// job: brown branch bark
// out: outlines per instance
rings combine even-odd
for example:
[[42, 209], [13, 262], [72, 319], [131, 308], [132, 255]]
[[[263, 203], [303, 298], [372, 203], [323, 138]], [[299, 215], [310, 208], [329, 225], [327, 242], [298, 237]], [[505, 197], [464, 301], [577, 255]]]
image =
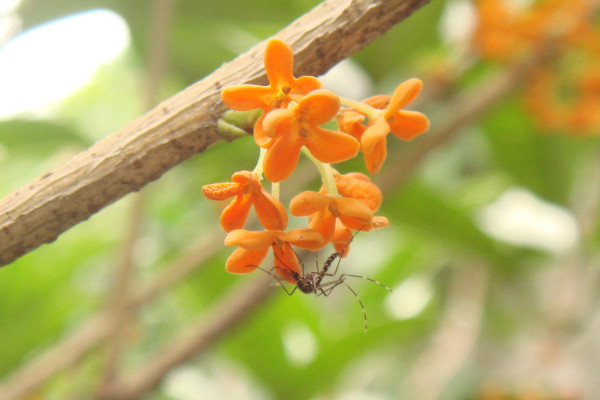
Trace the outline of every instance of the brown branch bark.
[[[109, 136], [56, 169], [10, 194], [0, 201], [0, 265], [5, 265], [42, 244], [55, 240], [61, 233], [127, 194], [158, 178], [169, 169], [220, 140], [215, 128], [216, 121], [225, 108], [220, 99], [221, 87], [243, 83], [266, 83], [266, 78], [262, 64], [264, 41], [212, 74], [169, 99], [121, 130]], [[358, 51], [430, 0], [327, 0], [297, 20], [276, 36], [290, 44], [295, 53], [295, 74], [319, 76], [338, 62]]]

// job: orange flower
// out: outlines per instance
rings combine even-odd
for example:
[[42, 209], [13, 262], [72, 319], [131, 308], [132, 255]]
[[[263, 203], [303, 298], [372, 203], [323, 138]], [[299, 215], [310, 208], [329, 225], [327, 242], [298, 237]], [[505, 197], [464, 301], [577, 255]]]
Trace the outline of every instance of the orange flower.
[[592, 23], [593, 17], [593, 3], [587, 0], [549, 0], [536, 2], [529, 8], [510, 7], [511, 3], [504, 0], [479, 0], [477, 9], [479, 24], [474, 36], [475, 45], [485, 57], [499, 61], [506, 61], [514, 58], [524, 52], [540, 46], [547, 39], [551, 38], [559, 44], [566, 44], [587, 49], [597, 54], [600, 52], [600, 36]]
[[401, 110], [416, 98], [422, 89], [422, 80], [415, 78], [406, 81], [399, 85], [392, 95], [389, 104], [376, 117], [371, 120], [368, 128], [361, 137], [362, 150], [367, 154], [371, 153], [375, 148], [378, 142], [384, 141], [388, 133], [392, 133], [401, 139], [406, 140], [412, 140], [417, 136], [427, 131], [429, 127], [429, 120], [420, 112]]
[[301, 273], [301, 269], [296, 255], [291, 246], [292, 245], [303, 248], [314, 250], [322, 247], [323, 239], [319, 233], [310, 229], [297, 229], [286, 232], [279, 230], [272, 230], [260, 232], [255, 232], [240, 229], [229, 232], [225, 239], [225, 245], [232, 246], [240, 246], [230, 256], [226, 263], [226, 270], [231, 273], [238, 274], [250, 273], [256, 269], [267, 255], [270, 246], [273, 250], [275, 270], [281, 278], [295, 285]]
[[357, 199], [362, 201], [374, 212], [378, 210], [382, 202], [382, 194], [380, 189], [373, 183], [369, 177], [361, 173], [349, 173], [344, 175], [335, 173], [334, 177], [337, 189], [341, 196]]
[[297, 79], [293, 77], [293, 53], [290, 47], [282, 41], [277, 39], [272, 39], [266, 44], [264, 61], [266, 73], [269, 80], [269, 86], [245, 85], [239, 85], [226, 88], [222, 91], [222, 101], [230, 108], [235, 110], [244, 111], [260, 108], [265, 112], [257, 122], [254, 129], [254, 139], [259, 146], [266, 148], [270, 146], [272, 139], [264, 135], [263, 126], [264, 117], [272, 110], [287, 107], [291, 101], [297, 102], [306, 94], [323, 86], [316, 77], [304, 76]]
[[221, 216], [221, 224], [226, 233], [236, 229], [242, 228], [248, 216], [251, 206], [254, 205], [256, 213], [261, 223], [266, 229], [273, 230], [283, 230], [287, 225], [288, 217], [284, 206], [278, 200], [263, 189], [256, 175], [248, 171], [241, 171], [233, 174], [231, 182], [207, 185], [202, 187], [202, 192], [208, 199], [215, 200], [224, 200], [236, 196], [234, 200], [224, 210]]
[[559, 85], [559, 77], [556, 71], [547, 68], [538, 70], [531, 80], [524, 95], [525, 104], [540, 126], [549, 131], [563, 131], [576, 134], [587, 135], [597, 135], [600, 128], [600, 115], [598, 111], [600, 107], [600, 79], [597, 72], [600, 64], [595, 63], [573, 72], [573, 76], [569, 76], [572, 86], [572, 98], [568, 100], [563, 99], [557, 96]]
[[[351, 135], [360, 141], [367, 128], [362, 122], [366, 119], [365, 115], [352, 109], [346, 109], [339, 114], [337, 120], [340, 130]], [[372, 174], [378, 173], [387, 155], [386, 141], [382, 140], [377, 142], [373, 150], [368, 154], [363, 152], [366, 168]], [[387, 95], [377, 95], [362, 101], [366, 104], [377, 109], [383, 109], [389, 104], [391, 96]]]
[[324, 240], [323, 245], [329, 242], [334, 233], [337, 218], [347, 227], [353, 230], [358, 230], [367, 227], [369, 230], [372, 223], [372, 212], [369, 208], [363, 201], [356, 199], [337, 196], [330, 196], [326, 194], [308, 191], [305, 191], [295, 196], [290, 203], [290, 212], [295, 216], [310, 216], [310, 221], [309, 228], [317, 231], [323, 236]]
[[387, 155], [386, 144], [386, 136], [390, 131], [402, 140], [411, 140], [429, 129], [429, 120], [420, 112], [400, 110], [416, 98], [422, 87], [422, 82], [418, 79], [414, 78], [404, 82], [396, 88], [392, 96], [382, 95], [372, 97], [363, 101], [368, 106], [382, 110], [370, 120], [368, 128], [362, 124], [365, 118], [364, 114], [352, 109], [343, 111], [338, 118], [338, 124], [341, 130], [355, 137], [361, 141], [361, 148], [364, 154], [366, 166], [370, 173], [374, 174], [378, 173]]
[[271, 111], [264, 119], [263, 126], [265, 134], [274, 140], [266, 153], [263, 166], [265, 176], [272, 182], [278, 182], [288, 178], [297, 165], [302, 145], [306, 147], [315, 158], [324, 163], [334, 163], [343, 161], [355, 156], [359, 150], [360, 144], [356, 139], [345, 133], [324, 129], [319, 126], [331, 120], [337, 113], [340, 107], [340, 98], [328, 89], [320, 89], [312, 92], [301, 99], [295, 106]]
[[509, 8], [506, 0], [479, 0], [477, 3], [477, 10], [479, 23], [477, 29], [473, 37], [476, 46], [484, 56], [499, 61], [504, 61], [513, 57], [523, 50], [526, 46], [527, 42], [533, 40], [533, 36], [537, 36], [538, 25], [527, 20], [526, 16], [515, 12]]

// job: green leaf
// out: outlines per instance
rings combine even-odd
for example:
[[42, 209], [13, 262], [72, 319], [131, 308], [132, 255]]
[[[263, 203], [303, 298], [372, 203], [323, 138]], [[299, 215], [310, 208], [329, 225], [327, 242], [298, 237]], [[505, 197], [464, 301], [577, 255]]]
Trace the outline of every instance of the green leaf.
[[387, 198], [381, 213], [389, 217], [393, 224], [401, 224], [413, 229], [427, 236], [426, 240], [432, 240], [431, 248], [442, 243], [456, 250], [462, 254], [471, 254], [483, 257], [493, 263], [504, 266], [512, 264], [510, 247], [499, 244], [482, 232], [475, 224], [472, 215], [464, 209], [459, 207], [452, 201], [444, 197], [439, 193], [417, 182], [404, 186], [398, 194]]
[[495, 166], [505, 170], [515, 181], [519, 185], [526, 187], [545, 199], [561, 204], [567, 204], [574, 171], [577, 165], [577, 160], [586, 152], [598, 148], [598, 140], [593, 138], [586, 139], [562, 134], [548, 134], [540, 131], [531, 119], [523, 110], [523, 105], [514, 99], [510, 99], [497, 107], [495, 112], [484, 121], [484, 132], [491, 145], [492, 156]]
[[14, 153], [27, 154], [38, 156], [42, 156], [51, 154], [64, 146], [73, 145], [84, 148], [91, 144], [78, 133], [78, 132], [71, 128], [54, 122], [33, 120], [15, 119], [16, 120], [0, 121], [0, 145], [4, 147], [7, 151], [9, 156]]

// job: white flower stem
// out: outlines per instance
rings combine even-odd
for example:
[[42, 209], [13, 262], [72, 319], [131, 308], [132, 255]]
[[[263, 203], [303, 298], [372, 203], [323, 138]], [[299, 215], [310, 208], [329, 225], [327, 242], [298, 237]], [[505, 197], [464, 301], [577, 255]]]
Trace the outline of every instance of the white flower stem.
[[324, 163], [316, 159], [310, 152], [306, 147], [302, 147], [302, 151], [315, 165], [320, 173], [323, 185], [324, 185], [328, 195], [337, 197], [338, 193], [333, 173], [333, 169], [331, 168], [330, 164]]
[[379, 111], [376, 109], [362, 102], [347, 98], [341, 97], [340, 100], [342, 105], [349, 107], [358, 111], [366, 115], [369, 119], [373, 119]]

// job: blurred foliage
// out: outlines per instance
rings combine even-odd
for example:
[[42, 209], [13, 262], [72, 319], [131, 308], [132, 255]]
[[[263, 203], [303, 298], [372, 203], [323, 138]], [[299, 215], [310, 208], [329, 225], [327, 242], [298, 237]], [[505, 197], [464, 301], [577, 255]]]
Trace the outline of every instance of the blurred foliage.
[[[432, 152], [409, 183], [387, 191], [379, 214], [388, 216], [392, 226], [380, 231], [359, 234], [341, 268], [381, 281], [395, 289], [414, 276], [422, 277], [432, 292], [419, 311], [404, 319], [395, 319], [388, 309], [391, 294], [374, 283], [356, 278], [350, 284], [366, 306], [369, 334], [363, 334], [362, 310], [353, 294], [342, 287], [328, 298], [295, 294], [289, 298], [279, 289], [270, 301], [207, 353], [179, 369], [194, 371], [205, 380], [222, 383], [218, 365], [224, 362], [240, 385], [272, 398], [303, 399], [339, 398], [348, 392], [363, 393], [365, 398], [397, 399], [407, 385], [421, 355], [436, 344], [434, 338], [451, 302], [461, 297], [448, 283], [463, 266], [476, 264], [490, 275], [483, 300], [481, 338], [476, 340], [473, 358], [460, 368], [458, 378], [450, 380], [446, 399], [476, 399], [483, 383], [496, 378], [512, 390], [511, 368], [546, 328], [561, 329], [540, 299], [552, 286], [538, 274], [578, 265], [579, 259], [530, 247], [505, 243], [484, 232], [479, 226], [479, 214], [509, 188], [525, 188], [541, 199], [574, 211], [580, 197], [591, 191], [586, 186], [590, 169], [600, 153], [599, 136], [583, 138], [564, 133], [552, 135], [537, 126], [523, 108], [517, 93], [499, 102], [494, 109], [464, 128], [458, 140]], [[56, 242], [43, 246], [0, 271], [0, 380], [69, 333], [106, 303], [130, 221], [131, 195], [63, 234]], [[87, 86], [55, 107], [51, 117], [34, 119], [20, 117], [0, 122], [0, 194], [6, 194], [69, 159], [73, 155], [142, 114], [149, 30], [150, 0], [24, 0], [18, 11], [25, 29], [84, 10], [103, 8], [115, 11], [127, 19], [133, 40], [130, 51], [109, 65], [103, 66]], [[157, 273], [164, 271], [198, 236], [219, 231], [219, 205], [205, 200], [200, 189], [205, 184], [229, 180], [232, 171], [253, 168], [258, 152], [248, 137], [229, 143], [221, 143], [179, 165], [145, 189], [145, 220], [133, 254], [138, 267], [134, 283], [137, 288], [152, 282]], [[259, 40], [268, 37], [317, 4], [317, 0], [206, 1], [178, 0], [170, 36], [168, 74], [160, 85], [160, 98], [166, 98], [206, 75]], [[410, 76], [421, 76], [427, 88], [457, 74], [448, 60], [448, 70], [432, 68], [432, 61], [456, 50], [438, 33], [443, 10], [452, 0], [435, 0], [352, 58], [382, 92], [390, 93], [395, 82]], [[128, 337], [124, 363], [128, 369], [134, 369], [180, 329], [250, 277], [229, 275], [222, 269], [230, 249], [216, 249], [205, 266], [143, 310]], [[102, 355], [96, 351], [75, 367], [79, 371], [62, 373], [39, 393], [45, 398], [66, 398], [65, 376], [81, 394], [93, 391], [102, 372]], [[467, 59], [451, 90], [475, 87], [503, 68]], [[587, 260], [599, 260], [600, 224], [592, 220], [592, 232], [572, 250]], [[434, 119], [452, 105], [439, 99], [418, 107]], [[165, 383], [147, 399], [182, 399], [195, 398], [174, 395]], [[411, 148], [412, 142], [390, 145], [390, 161]], [[364, 170], [362, 159], [339, 166], [341, 171]], [[307, 330], [314, 343], [314, 351], [308, 341], [287, 339]], [[290, 357], [291, 347], [300, 346], [307, 359]], [[293, 194], [284, 182], [281, 196], [288, 201]], [[190, 381], [176, 381], [175, 374], [166, 380], [196, 388]], [[590, 307], [577, 323], [583, 325], [593, 311]], [[215, 383], [213, 399], [226, 392]], [[333, 250], [326, 248], [319, 255], [321, 263]], [[558, 390], [560, 384], [550, 380], [545, 387]], [[536, 372], [535, 364], [528, 370], [523, 366], [521, 374]], [[595, 276], [587, 284], [597, 288]], [[585, 383], [600, 389], [600, 382]], [[310, 257], [305, 265], [315, 265]]]

